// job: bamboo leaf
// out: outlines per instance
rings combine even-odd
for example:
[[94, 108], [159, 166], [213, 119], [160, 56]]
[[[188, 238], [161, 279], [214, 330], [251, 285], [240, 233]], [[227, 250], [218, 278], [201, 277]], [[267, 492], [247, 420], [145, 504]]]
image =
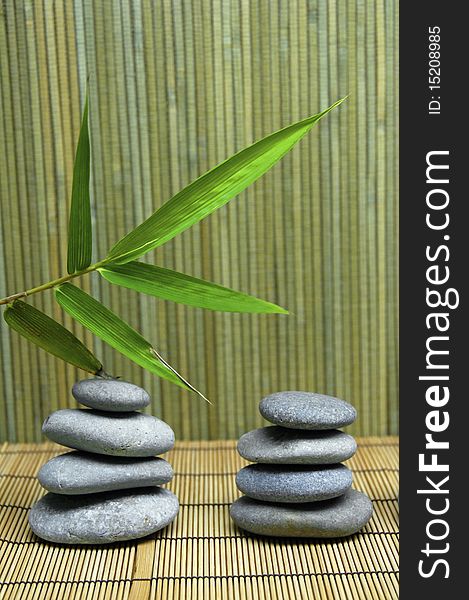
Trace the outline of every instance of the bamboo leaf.
[[85, 371], [96, 374], [102, 372], [102, 364], [74, 335], [60, 324], [32, 306], [22, 301], [16, 301], [4, 311], [4, 319], [9, 326], [31, 342], [55, 356]]
[[88, 123], [88, 93], [86, 97], [74, 166], [70, 215], [67, 265], [68, 273], [73, 273], [84, 269], [90, 265], [92, 252], [92, 231], [89, 184], [90, 176], [90, 143]]
[[225, 204], [266, 172], [281, 158], [324, 116], [344, 100], [343, 98], [322, 112], [291, 125], [264, 138], [236, 154], [200, 177], [179, 192], [145, 221], [119, 241], [111, 249], [105, 261], [116, 263], [126, 263], [163, 244]]
[[213, 310], [229, 312], [260, 313], [276, 313], [289, 314], [286, 310], [276, 305], [257, 298], [222, 286], [175, 271], [136, 261], [120, 265], [109, 264], [102, 268], [98, 269], [101, 275], [111, 283], [123, 286], [143, 293], [192, 306]]
[[55, 289], [55, 296], [57, 301], [63, 309], [82, 325], [125, 356], [143, 368], [186, 389], [196, 392], [205, 399], [207, 399], [190, 384], [172, 367], [162, 358], [149, 342], [144, 339], [138, 332], [98, 301], [79, 288], [70, 283], [65, 283]]

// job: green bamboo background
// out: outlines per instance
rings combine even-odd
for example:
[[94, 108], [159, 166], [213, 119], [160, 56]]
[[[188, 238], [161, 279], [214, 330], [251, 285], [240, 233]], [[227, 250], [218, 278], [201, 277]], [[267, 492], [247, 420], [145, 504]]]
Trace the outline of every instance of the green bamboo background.
[[[251, 293], [289, 308], [291, 316], [219, 314], [160, 301], [112, 286], [93, 273], [82, 285], [150, 339], [164, 356], [212, 400], [213, 407], [139, 369], [65, 318], [49, 293], [32, 297], [30, 302], [67, 325], [94, 349], [108, 371], [142, 385], [153, 394], [153, 411], [169, 422], [181, 438], [233, 438], [262, 423], [256, 404], [266, 393], [284, 389], [313, 390], [346, 398], [358, 408], [359, 418], [351, 432], [369, 435], [397, 433], [397, 166], [398, 30], [397, 0], [134, 0], [6, 0], [0, 4], [0, 200], [0, 296], [36, 285], [66, 272], [67, 225], [73, 161], [86, 79], [89, 74], [93, 167], [94, 258], [103, 257], [110, 246], [194, 177], [259, 137], [321, 109], [348, 93], [348, 101], [319, 125], [293, 152], [248, 191], [200, 224], [148, 256], [148, 260]], [[0, 437], [12, 441], [39, 440], [41, 423], [50, 411], [75, 404], [69, 392], [73, 381], [83, 376], [19, 338], [1, 325]]]

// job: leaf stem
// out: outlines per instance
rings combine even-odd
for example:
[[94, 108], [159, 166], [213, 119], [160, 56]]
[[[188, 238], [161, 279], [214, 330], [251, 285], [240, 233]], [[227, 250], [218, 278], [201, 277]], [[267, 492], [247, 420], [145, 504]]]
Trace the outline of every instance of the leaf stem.
[[85, 269], [76, 272], [56, 279], [24, 291], [13, 294], [4, 298], [0, 299], [0, 305], [9, 304], [15, 300], [29, 296], [55, 287], [61, 284], [69, 281], [75, 278], [94, 271], [105, 264], [110, 261], [104, 260], [91, 265]]

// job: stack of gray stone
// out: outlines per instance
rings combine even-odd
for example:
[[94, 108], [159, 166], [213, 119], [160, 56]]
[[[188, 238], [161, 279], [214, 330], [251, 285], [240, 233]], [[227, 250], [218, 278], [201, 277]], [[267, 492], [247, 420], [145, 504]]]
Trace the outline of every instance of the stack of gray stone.
[[237, 473], [236, 482], [238, 489], [245, 494], [231, 505], [231, 516], [238, 526], [253, 533], [276, 536], [309, 537], [338, 537], [350, 535], [361, 529], [372, 516], [372, 503], [366, 495], [351, 488], [352, 476], [350, 469], [341, 463], [354, 455], [357, 446], [354, 438], [338, 429], [354, 422], [356, 415], [355, 407], [344, 401], [333, 397], [307, 392], [287, 391], [273, 394], [260, 401], [259, 409], [262, 416], [275, 425], [254, 430], [243, 435], [238, 442], [238, 452], [244, 458], [257, 464], [246, 466]]
[[49, 541], [71, 544], [103, 544], [143, 537], [165, 527], [175, 518], [180, 508], [175, 494], [159, 486], [172, 480], [173, 472], [170, 463], [156, 456], [171, 450], [174, 445], [174, 433], [168, 425], [156, 417], [138, 412], [150, 403], [150, 398], [146, 391], [136, 385], [118, 380], [96, 378], [78, 382], [73, 387], [72, 393], [77, 401], [90, 408], [84, 409], [65, 409], [54, 412], [44, 422], [42, 431], [50, 440], [76, 450], [53, 458], [42, 467], [38, 476], [40, 484], [49, 492], [34, 505], [29, 516], [30, 526], [39, 537]]

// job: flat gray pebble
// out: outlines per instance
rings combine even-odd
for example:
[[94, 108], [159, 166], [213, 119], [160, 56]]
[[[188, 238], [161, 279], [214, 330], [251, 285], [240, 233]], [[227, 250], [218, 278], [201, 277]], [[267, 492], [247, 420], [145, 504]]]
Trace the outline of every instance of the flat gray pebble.
[[324, 500], [336, 497], [345, 493], [350, 487], [352, 483], [352, 473], [345, 465], [313, 466], [279, 466], [258, 464], [244, 467], [236, 474], [236, 485], [241, 492], [254, 499], [270, 502], [305, 503]]
[[244, 458], [252, 462], [268, 464], [334, 464], [347, 460], [356, 453], [357, 445], [352, 435], [336, 430], [320, 431], [296, 430], [288, 429], [278, 426], [268, 426], [251, 431], [245, 434], [239, 439], [237, 447], [239, 454]]
[[43, 465], [39, 472], [38, 477], [40, 484], [47, 490], [54, 493], [67, 495], [86, 494], [123, 489], [146, 487], [164, 484], [170, 481], [174, 475], [171, 465], [162, 458], [125, 458], [92, 454], [78, 451], [74, 451], [53, 458]]
[[139, 410], [149, 405], [150, 401], [150, 397], [145, 390], [131, 383], [119, 380], [97, 378], [83, 380], [73, 384], [72, 393], [75, 399], [80, 403], [91, 408], [107, 411], [113, 411], [122, 412]]
[[371, 517], [373, 512], [372, 503], [366, 495], [351, 488], [346, 494], [335, 499], [305, 504], [277, 504], [258, 501], [244, 496], [235, 501], [230, 508], [230, 513], [233, 520], [240, 528], [255, 534], [283, 537], [333, 538], [351, 535], [363, 528]]
[[177, 497], [170, 491], [156, 487], [139, 490], [119, 492], [106, 492], [101, 494], [80, 496], [67, 496], [48, 493], [33, 506], [29, 514], [29, 522], [34, 533], [44, 540], [66, 544], [105, 544], [144, 537], [165, 527], [176, 517], [179, 507]]
[[153, 456], [165, 453], [174, 446], [174, 433], [168, 425], [156, 417], [136, 412], [120, 413], [109, 413], [88, 409], [63, 409], [52, 413], [46, 419], [43, 425], [42, 431], [49, 439], [65, 446], [89, 452], [108, 455], [130, 457], [144, 457]]
[[337, 398], [316, 393], [297, 391], [285, 391], [272, 394], [261, 400], [259, 407], [260, 412], [264, 418], [273, 423], [287, 428], [313, 430], [319, 430], [339, 428], [353, 423], [356, 418], [356, 409], [350, 404]]

